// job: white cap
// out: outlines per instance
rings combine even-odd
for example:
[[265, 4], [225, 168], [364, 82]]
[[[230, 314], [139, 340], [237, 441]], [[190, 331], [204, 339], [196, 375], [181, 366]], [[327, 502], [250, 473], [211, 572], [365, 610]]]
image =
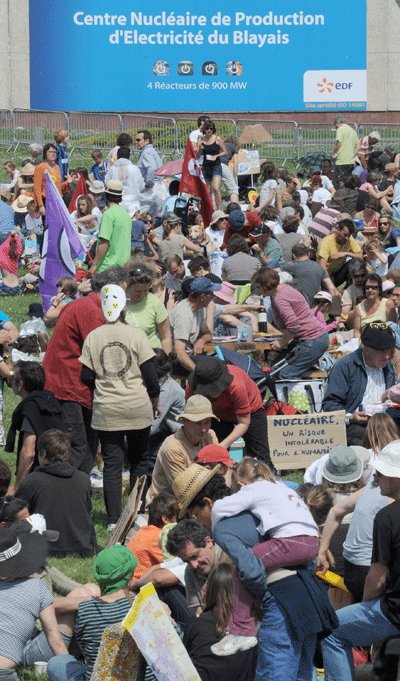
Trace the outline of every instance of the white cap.
[[330, 302], [331, 304], [332, 300], [332, 297], [330, 293], [325, 291], [319, 291], [314, 297], [314, 299], [323, 299]]
[[377, 471], [386, 476], [396, 478], [400, 478], [400, 440], [394, 440], [383, 448], [379, 454], [379, 456], [374, 459], [374, 466]]
[[377, 131], [373, 131], [367, 135], [371, 138], [376, 139], [378, 143], [379, 142], [381, 141], [381, 136], [379, 132]]

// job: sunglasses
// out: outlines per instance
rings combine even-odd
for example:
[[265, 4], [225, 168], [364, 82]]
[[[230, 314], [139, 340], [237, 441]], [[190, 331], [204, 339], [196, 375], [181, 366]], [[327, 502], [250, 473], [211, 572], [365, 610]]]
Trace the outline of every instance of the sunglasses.
[[144, 220], [144, 224], [152, 224], [153, 222], [153, 220]]
[[150, 270], [146, 268], [147, 269], [137, 269], [132, 273], [135, 275], [148, 274], [152, 274], [152, 272]]
[[371, 322], [373, 323], [369, 323], [365, 328], [367, 328], [377, 330], [390, 330], [388, 325], [387, 323], [379, 322]]
[[379, 286], [377, 285], [366, 285], [365, 288], [365, 290], [370, 290], [368, 289], [375, 290], [379, 288]]

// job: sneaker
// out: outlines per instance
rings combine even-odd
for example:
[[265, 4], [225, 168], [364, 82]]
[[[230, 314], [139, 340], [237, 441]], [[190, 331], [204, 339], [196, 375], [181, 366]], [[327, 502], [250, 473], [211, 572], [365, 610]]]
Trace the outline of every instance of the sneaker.
[[100, 471], [99, 470], [97, 466], [94, 466], [91, 471], [90, 474], [91, 477], [95, 477], [99, 479], [103, 479], [103, 473]]
[[111, 532], [115, 529], [116, 525], [116, 523], [110, 523], [108, 526], [107, 530]]
[[247, 650], [257, 645], [258, 641], [255, 636], [248, 636], [236, 635], [228, 632], [219, 642], [211, 646], [211, 652], [217, 656], [227, 656], [232, 655], [239, 651]]
[[91, 486], [95, 488], [103, 488], [103, 473], [98, 470], [97, 466], [95, 466], [92, 470], [90, 474], [90, 476]]

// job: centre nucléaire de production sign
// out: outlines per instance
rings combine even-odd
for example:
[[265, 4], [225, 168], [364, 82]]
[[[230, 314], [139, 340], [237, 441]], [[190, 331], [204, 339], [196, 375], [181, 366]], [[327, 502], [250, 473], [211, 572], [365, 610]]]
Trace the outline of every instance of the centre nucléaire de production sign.
[[141, 0], [69, 0], [30, 0], [30, 72], [31, 108], [46, 110], [119, 111], [228, 111], [299, 110], [306, 109], [347, 111], [364, 109], [366, 105], [366, 0], [328, 2], [323, 0], [270, 0], [266, 3], [222, 0], [218, 2], [194, 0], [190, 5], [183, 1], [146, 3]]
[[276, 469], [281, 470], [306, 468], [314, 461], [330, 451], [334, 447], [338, 445], [346, 445], [345, 411], [341, 411], [313, 413], [309, 414], [267, 416], [268, 424], [268, 436], [271, 459]]

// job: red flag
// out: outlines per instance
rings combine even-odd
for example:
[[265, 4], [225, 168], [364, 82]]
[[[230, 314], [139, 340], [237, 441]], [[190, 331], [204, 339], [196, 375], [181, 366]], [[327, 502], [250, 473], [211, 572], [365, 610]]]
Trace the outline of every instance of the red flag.
[[71, 215], [73, 211], [76, 210], [76, 202], [79, 196], [84, 195], [88, 193], [87, 187], [84, 176], [80, 175], [79, 179], [76, 186], [75, 190], [69, 204], [68, 210]]
[[188, 193], [201, 199], [200, 209], [203, 217], [205, 227], [208, 227], [211, 221], [214, 210], [213, 204], [208, 190], [192, 144], [188, 137], [183, 163], [182, 172], [179, 188], [179, 191]]

